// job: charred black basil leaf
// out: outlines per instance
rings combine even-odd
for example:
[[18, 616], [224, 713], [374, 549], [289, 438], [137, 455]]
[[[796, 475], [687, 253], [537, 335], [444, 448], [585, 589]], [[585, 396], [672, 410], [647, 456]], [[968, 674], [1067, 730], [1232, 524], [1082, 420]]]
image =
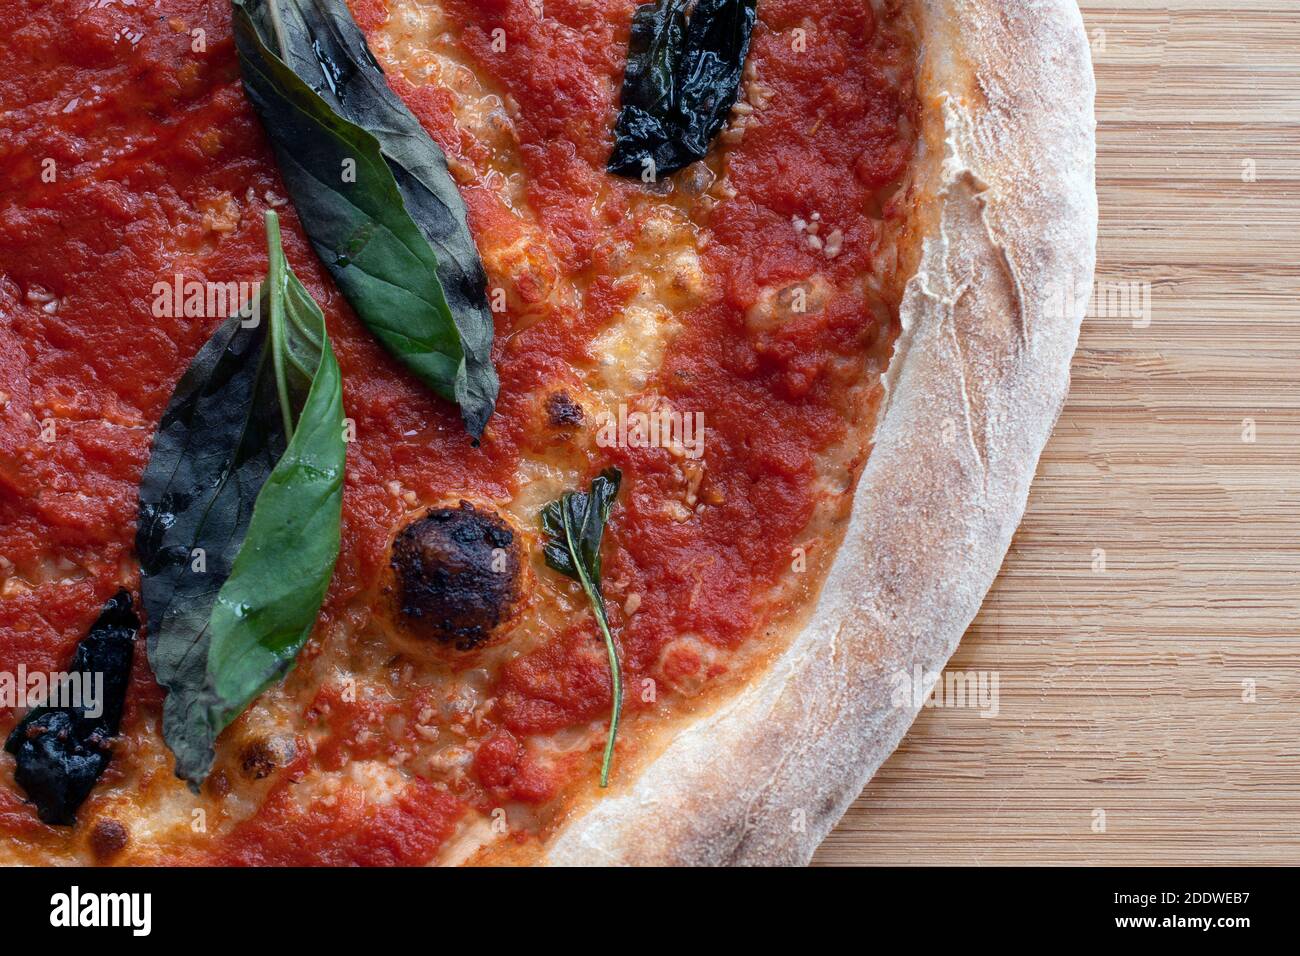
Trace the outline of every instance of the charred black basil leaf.
[[680, 71], [679, 109], [683, 117], [683, 150], [698, 160], [707, 154], [712, 141], [722, 130], [737, 99], [752, 32], [756, 19], [757, 0], [699, 0], [691, 14]]
[[343, 0], [234, 0], [234, 33], [246, 92], [270, 136], [284, 181], [315, 250], [363, 322], [391, 352], [437, 393], [458, 403], [468, 432], [478, 439], [495, 407], [499, 383], [490, 358], [494, 327], [486, 296], [486, 276], [468, 225], [466, 209], [440, 149], [389, 86]]
[[621, 484], [621, 472], [614, 467], [602, 472], [593, 479], [589, 492], [565, 492], [561, 498], [546, 505], [541, 511], [541, 523], [547, 538], [543, 547], [545, 562], [554, 570], [579, 582], [588, 598], [606, 646], [611, 675], [613, 697], [610, 724], [601, 769], [600, 786], [607, 787], [621, 710], [623, 691], [620, 665], [616, 646], [609, 628], [601, 587], [602, 577], [600, 548], [605, 528]]
[[667, 174], [682, 166], [678, 142], [681, 137], [678, 106], [678, 66], [681, 61], [686, 31], [686, 9], [690, 0], [658, 0], [638, 7], [633, 16], [620, 108], [615, 130], [615, 145], [607, 166], [609, 172], [631, 178], [638, 178], [648, 171], [653, 175]]
[[338, 556], [345, 449], [340, 373], [326, 334], [323, 315], [284, 261], [277, 217], [267, 212], [268, 274], [262, 286], [258, 321], [237, 314], [225, 322], [199, 352], [177, 386], [156, 432], [152, 453], [141, 482], [137, 548], [141, 564], [141, 594], [148, 621], [148, 660], [159, 683], [168, 691], [163, 713], [163, 736], [176, 758], [176, 774], [197, 787], [212, 767], [215, 737], [261, 692], [287, 672], [314, 625]]
[[35, 805], [40, 819], [50, 825], [74, 825], [77, 811], [113, 757], [109, 741], [118, 733], [131, 667], [135, 640], [140, 624], [128, 592], [122, 591], [109, 600], [86, 636], [78, 644], [66, 673], [81, 685], [79, 706], [60, 705], [54, 700], [29, 712], [10, 733], [4, 748], [16, 758], [15, 780]]
[[615, 147], [606, 168], [610, 173], [649, 180], [672, 173], [705, 157], [736, 101], [756, 16], [757, 0], [697, 0], [687, 19], [688, 0], [658, 0], [639, 7], [634, 14], [620, 111], [615, 130]]

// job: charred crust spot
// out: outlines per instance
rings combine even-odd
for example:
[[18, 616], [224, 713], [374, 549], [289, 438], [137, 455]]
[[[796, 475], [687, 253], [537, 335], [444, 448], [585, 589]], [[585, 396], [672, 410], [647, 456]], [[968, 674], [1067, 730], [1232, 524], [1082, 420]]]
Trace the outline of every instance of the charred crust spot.
[[495, 513], [461, 500], [458, 508], [436, 508], [403, 529], [393, 543], [391, 566], [395, 574], [397, 608], [403, 626], [416, 637], [454, 646], [457, 650], [470, 650], [486, 642], [495, 628], [511, 614], [521, 595], [519, 545], [509, 525]]
[[262, 780], [289, 763], [295, 755], [293, 744], [282, 739], [262, 737], [249, 741], [240, 752], [240, 769], [246, 778], [252, 780]]
[[90, 843], [92, 852], [97, 860], [108, 860], [125, 848], [129, 842], [129, 833], [124, 825], [114, 819], [103, 819], [96, 822], [90, 835]]
[[566, 391], [560, 390], [549, 395], [547, 399], [546, 408], [549, 424], [555, 428], [569, 428], [582, 426], [585, 418], [582, 406], [574, 401]]
[[274, 757], [266, 747], [265, 742], [257, 741], [247, 747], [241, 755], [241, 768], [245, 776], [254, 780], [260, 780], [270, 775], [277, 767]]

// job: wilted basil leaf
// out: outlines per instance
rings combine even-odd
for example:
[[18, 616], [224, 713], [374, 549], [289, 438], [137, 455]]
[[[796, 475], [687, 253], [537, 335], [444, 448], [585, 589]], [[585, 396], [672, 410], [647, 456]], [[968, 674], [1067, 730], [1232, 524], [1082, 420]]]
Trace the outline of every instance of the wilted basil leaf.
[[499, 384], [490, 358], [493, 330], [482, 263], [468, 227], [466, 210], [442, 152], [389, 86], [342, 0], [234, 0], [234, 32], [246, 91], [270, 137], [284, 182], [315, 250], [363, 322], [393, 354], [439, 394], [458, 403], [468, 431], [477, 439], [494, 409]]
[[163, 735], [176, 757], [176, 774], [197, 786], [211, 769], [215, 737], [264, 689], [287, 672], [314, 625], [338, 556], [345, 450], [340, 376], [320, 311], [284, 261], [276, 214], [267, 212], [269, 272], [262, 288], [258, 323], [233, 315], [200, 351], [177, 386], [156, 433], [152, 454], [142, 479], [137, 544], [142, 573], [141, 593], [148, 620], [148, 651], [155, 677], [168, 692], [164, 707]]

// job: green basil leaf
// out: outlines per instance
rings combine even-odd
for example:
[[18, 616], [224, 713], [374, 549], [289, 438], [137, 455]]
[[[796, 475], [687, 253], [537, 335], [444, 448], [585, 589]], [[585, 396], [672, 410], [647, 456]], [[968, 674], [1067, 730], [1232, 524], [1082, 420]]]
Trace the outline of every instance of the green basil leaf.
[[546, 562], [553, 570], [579, 581], [588, 598], [606, 646], [611, 674], [613, 697], [609, 730], [601, 768], [600, 787], [607, 787], [621, 711], [623, 694], [621, 671], [617, 649], [609, 628], [601, 587], [601, 564], [600, 549], [604, 531], [621, 483], [621, 474], [617, 468], [609, 468], [593, 479], [589, 492], [566, 492], [559, 499], [544, 506], [541, 512], [541, 523], [546, 536], [543, 551]]
[[601, 583], [601, 561], [600, 548], [604, 529], [620, 487], [621, 475], [618, 469], [612, 468], [604, 471], [593, 479], [589, 493], [570, 492], [542, 508], [542, 525], [549, 539], [544, 547], [544, 556], [552, 568], [569, 577], [580, 579], [579, 571], [570, 552], [566, 529], [573, 529], [573, 544], [577, 552], [577, 560], [594, 587], [599, 588]]
[[268, 274], [261, 291], [259, 319], [255, 324], [239, 314], [228, 319], [200, 351], [178, 385], [159, 426], [141, 485], [137, 548], [141, 563], [141, 593], [149, 624], [148, 654], [156, 679], [169, 692], [164, 705], [163, 736], [176, 758], [176, 774], [196, 786], [211, 770], [216, 736], [259, 694], [288, 671], [314, 625], [339, 553], [345, 450], [341, 379], [320, 311], [284, 261], [276, 214], [267, 212]]
[[629, 178], [666, 176], [705, 157], [725, 124], [738, 96], [759, 0], [697, 0], [686, 18], [687, 0], [659, 0], [636, 8], [634, 15], [613, 151], [606, 170]]
[[86, 636], [78, 644], [66, 673], [81, 682], [81, 702], [37, 706], [18, 722], [5, 742], [5, 749], [15, 757], [14, 780], [36, 806], [39, 818], [46, 824], [72, 826], [78, 810], [112, 759], [111, 739], [118, 734], [134, 653], [135, 640], [140, 624], [129, 593], [121, 590], [106, 605]]
[[499, 383], [490, 356], [494, 328], [486, 297], [486, 275], [467, 223], [466, 209], [440, 149], [389, 86], [342, 0], [234, 0], [234, 33], [246, 91], [271, 140], [284, 181], [315, 250], [361, 319], [392, 353], [441, 396], [458, 402], [468, 431], [478, 439], [495, 406]]

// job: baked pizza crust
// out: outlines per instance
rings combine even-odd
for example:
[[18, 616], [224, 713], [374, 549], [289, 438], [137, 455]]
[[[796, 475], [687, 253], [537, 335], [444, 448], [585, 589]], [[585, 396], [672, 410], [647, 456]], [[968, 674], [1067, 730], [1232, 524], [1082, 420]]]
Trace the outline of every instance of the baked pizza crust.
[[804, 864], [913, 722], [918, 707], [892, 703], [894, 674], [942, 670], [991, 586], [1025, 507], [1030, 481], [1068, 390], [1069, 367], [1094, 266], [1096, 233], [1094, 82], [1082, 19], [1073, 0], [917, 0], [915, 12], [920, 39], [919, 89], [923, 116], [917, 167], [916, 265], [901, 306], [901, 332], [889, 370], [872, 452], [856, 489], [847, 531], [809, 621], [762, 675], [710, 713], [678, 727], [634, 779], [582, 804], [552, 838], [544, 856], [550, 864]]

